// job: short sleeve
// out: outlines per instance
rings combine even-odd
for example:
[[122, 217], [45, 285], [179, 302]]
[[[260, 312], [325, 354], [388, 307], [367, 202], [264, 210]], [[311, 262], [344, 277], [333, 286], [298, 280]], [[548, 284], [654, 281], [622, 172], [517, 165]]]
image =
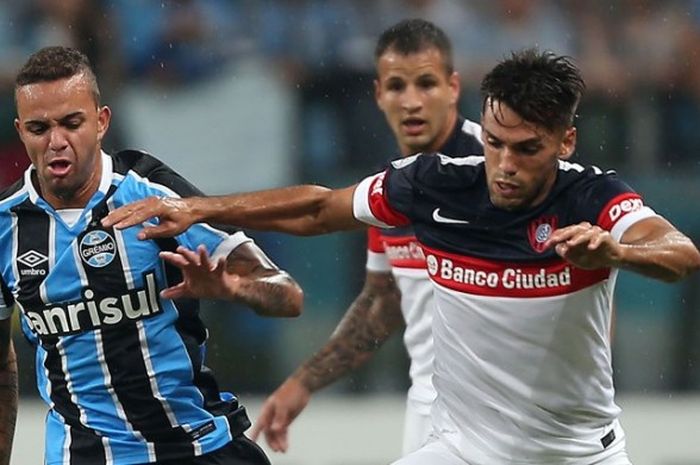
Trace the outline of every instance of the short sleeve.
[[368, 271], [381, 272], [391, 272], [391, 266], [387, 256], [386, 256], [383, 242], [381, 238], [381, 231], [375, 227], [369, 227], [367, 233], [367, 259], [366, 268]]
[[393, 161], [386, 171], [369, 176], [359, 183], [354, 192], [353, 205], [353, 211], [356, 219], [365, 223], [382, 228], [404, 226], [410, 224], [411, 207], [413, 203], [414, 185], [420, 154]]
[[613, 171], [604, 174], [600, 174], [591, 179], [582, 190], [578, 198], [580, 209], [583, 213], [583, 219], [599, 226], [603, 229], [609, 231], [615, 240], [619, 241], [629, 227], [641, 220], [651, 217], [657, 216], [654, 210], [645, 205], [643, 198], [628, 185], [617, 177]]

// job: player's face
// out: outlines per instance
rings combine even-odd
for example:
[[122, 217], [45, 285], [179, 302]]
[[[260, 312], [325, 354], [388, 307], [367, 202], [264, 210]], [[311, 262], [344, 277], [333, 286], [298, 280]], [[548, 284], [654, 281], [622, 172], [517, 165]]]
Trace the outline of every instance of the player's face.
[[98, 188], [101, 176], [101, 141], [109, 125], [110, 111], [106, 106], [98, 109], [89, 80], [82, 73], [68, 78], [54, 81], [35, 83], [21, 87], [16, 91], [17, 115], [15, 126], [36, 170], [37, 180], [43, 197], [56, 208], [83, 207]]
[[575, 148], [576, 132], [574, 126], [564, 130], [551, 131], [526, 121], [507, 106], [496, 101], [492, 104], [487, 101], [482, 118], [482, 136], [484, 147], [486, 176], [490, 198], [494, 206], [508, 210], [515, 210], [535, 206], [544, 200], [555, 182], [558, 170], [558, 160], [568, 158]]
[[375, 82], [375, 95], [378, 106], [383, 112], [396, 138], [402, 154], [407, 155], [425, 151], [436, 151], [446, 142], [450, 135], [457, 118], [457, 104], [460, 88], [459, 77], [456, 71], [448, 75], [442, 53], [436, 48], [432, 47], [415, 53], [404, 55], [389, 49], [378, 59], [377, 66], [378, 78]]

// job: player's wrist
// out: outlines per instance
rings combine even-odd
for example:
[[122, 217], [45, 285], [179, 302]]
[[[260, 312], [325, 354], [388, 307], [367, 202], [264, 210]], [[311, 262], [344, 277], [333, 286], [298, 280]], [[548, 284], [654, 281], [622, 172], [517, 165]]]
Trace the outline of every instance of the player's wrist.
[[210, 213], [207, 207], [211, 205], [211, 203], [206, 197], [191, 197], [183, 200], [186, 202], [188, 208], [186, 210], [189, 216], [193, 219], [193, 223], [206, 222]]

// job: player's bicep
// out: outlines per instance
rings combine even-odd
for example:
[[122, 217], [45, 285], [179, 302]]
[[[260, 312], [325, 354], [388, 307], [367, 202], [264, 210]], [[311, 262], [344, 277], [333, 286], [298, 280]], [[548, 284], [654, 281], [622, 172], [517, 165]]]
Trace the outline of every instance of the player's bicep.
[[667, 234], [678, 231], [673, 225], [661, 216], [652, 216], [638, 221], [627, 228], [620, 238], [620, 243], [634, 245], [642, 244], [659, 239]]
[[330, 191], [323, 204], [319, 212], [319, 219], [328, 231], [355, 229], [365, 226], [360, 220], [356, 218], [353, 211], [354, 194], [357, 186], [354, 185], [349, 187]]
[[401, 308], [401, 295], [392, 273], [388, 272], [367, 271], [364, 291], [373, 296], [373, 304], [370, 309], [368, 320], [382, 329], [384, 333], [390, 334], [404, 325], [404, 320]]

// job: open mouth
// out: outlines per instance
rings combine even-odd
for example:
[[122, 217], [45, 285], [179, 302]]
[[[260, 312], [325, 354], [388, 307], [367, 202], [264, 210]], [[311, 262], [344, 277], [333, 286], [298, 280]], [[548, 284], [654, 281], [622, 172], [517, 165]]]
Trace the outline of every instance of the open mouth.
[[427, 125], [426, 121], [422, 119], [416, 118], [408, 118], [402, 122], [402, 126], [403, 126], [407, 134], [411, 135], [415, 135], [420, 134], [424, 130]]
[[52, 160], [54, 161], [49, 162], [48, 166], [48, 170], [50, 174], [56, 177], [65, 177], [70, 171], [72, 164], [67, 160], [62, 159]]

